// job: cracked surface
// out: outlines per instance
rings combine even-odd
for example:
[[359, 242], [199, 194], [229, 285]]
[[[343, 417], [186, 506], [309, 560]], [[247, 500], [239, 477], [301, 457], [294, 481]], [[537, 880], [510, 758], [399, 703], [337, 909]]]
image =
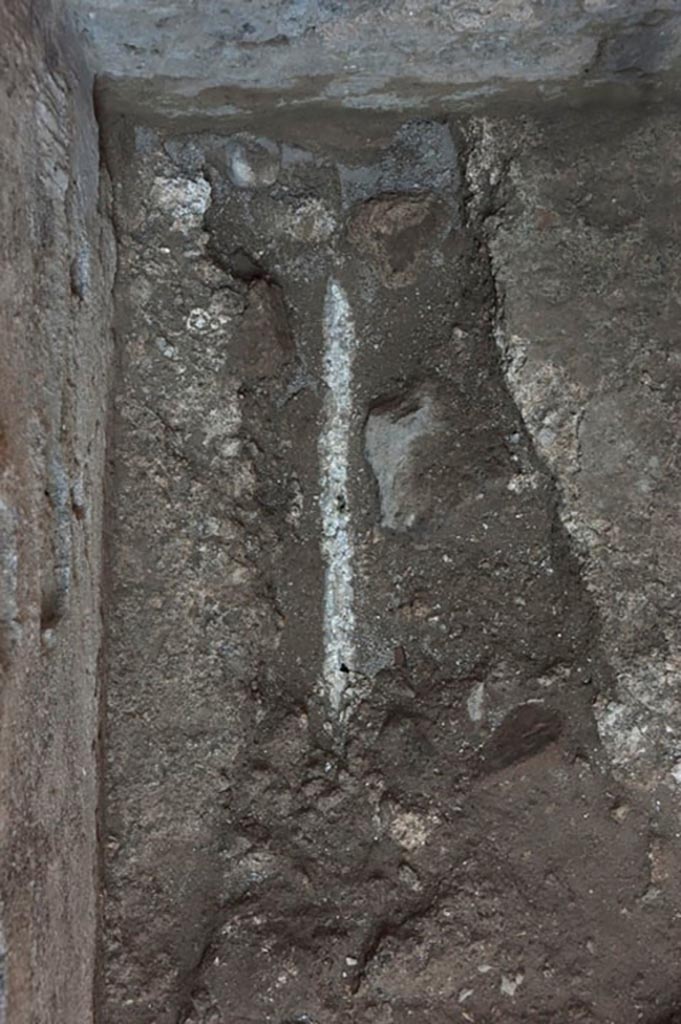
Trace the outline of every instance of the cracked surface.
[[[116, 403], [106, 824], [105, 1024], [229, 1024], [238, 1019], [282, 1024], [406, 1024], [410, 1021], [662, 1023], [676, 1010], [679, 892], [674, 732], [673, 604], [656, 603], [659, 568], [647, 575], [654, 545], [672, 544], [674, 488], [651, 460], [673, 453], [673, 319], [671, 269], [676, 264], [677, 222], [670, 216], [677, 129], [663, 116], [582, 112], [556, 119], [406, 123], [393, 135], [346, 151], [236, 133], [167, 137], [121, 124], [108, 140], [120, 251], [117, 302], [121, 373]], [[324, 366], [324, 309], [330, 279], [344, 290], [357, 338], [348, 419], [347, 486], [337, 505], [353, 541], [354, 652], [348, 663], [342, 715], [323, 696], [325, 573], [321, 547], [319, 436], [331, 408]], [[635, 496], [639, 479], [650, 480], [661, 503]], [[606, 516], [621, 542], [611, 546], [597, 537]], [[647, 738], [642, 761], [634, 728]]]

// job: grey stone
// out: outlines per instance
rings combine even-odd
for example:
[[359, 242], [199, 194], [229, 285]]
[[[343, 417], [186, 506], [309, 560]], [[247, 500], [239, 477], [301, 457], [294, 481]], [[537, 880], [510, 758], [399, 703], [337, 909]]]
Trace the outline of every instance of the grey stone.
[[384, 402], [370, 412], [366, 428], [366, 453], [377, 481], [380, 499], [382, 523], [389, 529], [405, 530], [413, 525], [422, 506], [423, 496], [420, 492], [415, 471], [418, 461], [418, 440], [436, 429], [431, 404], [426, 395], [422, 400]]
[[96, 70], [104, 76], [112, 103], [134, 106], [147, 115], [191, 113], [210, 117], [262, 110], [276, 101], [277, 107], [314, 101], [350, 109], [446, 109], [447, 104], [530, 84], [553, 89], [568, 84], [627, 79], [678, 69], [681, 43], [681, 12], [677, 0], [563, 0], [550, 3], [502, 0], [472, 4], [462, 0], [437, 0], [426, 5], [407, 0], [353, 0], [343, 3], [318, 2], [285, 3], [274, 0], [228, 3], [206, 0], [191, 5], [175, 0], [159, 9], [154, 5], [106, 0], [72, 0]]

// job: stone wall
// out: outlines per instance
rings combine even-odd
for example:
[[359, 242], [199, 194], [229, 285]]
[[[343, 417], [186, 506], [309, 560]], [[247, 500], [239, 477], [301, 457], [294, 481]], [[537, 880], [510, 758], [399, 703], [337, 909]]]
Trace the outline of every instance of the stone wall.
[[426, 112], [444, 115], [451, 109], [504, 94], [533, 95], [539, 103], [564, 91], [605, 82], [652, 82], [678, 70], [681, 57], [681, 11], [677, 0], [422, 0], [218, 0], [166, 0], [162, 5], [120, 0], [71, 0], [110, 104], [153, 119], [162, 114], [173, 120], [230, 117], [291, 106], [333, 109]]
[[100, 578], [104, 463], [111, 352], [110, 331], [114, 246], [106, 208], [106, 180], [99, 176], [98, 133], [92, 105], [91, 79], [57, 14], [43, 5], [16, 1], [0, 7], [0, 123], [2, 127], [0, 211], [0, 538], [0, 833], [3, 990], [1, 1016], [15, 1024], [86, 1024], [92, 1017], [97, 909], [97, 840], [96, 835], [98, 702], [97, 665], [101, 640]]

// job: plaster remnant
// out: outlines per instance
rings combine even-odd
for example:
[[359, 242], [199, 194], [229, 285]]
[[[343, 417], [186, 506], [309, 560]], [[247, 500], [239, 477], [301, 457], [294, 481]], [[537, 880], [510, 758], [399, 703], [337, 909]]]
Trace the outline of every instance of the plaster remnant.
[[407, 811], [398, 811], [390, 825], [390, 832], [395, 841], [411, 852], [418, 850], [425, 846], [428, 840], [431, 830], [429, 822], [421, 816], [413, 812]]
[[[551, 362], [538, 363], [530, 358], [530, 342], [514, 333], [506, 332], [499, 323], [494, 336], [501, 356], [505, 378], [528, 431], [539, 453], [566, 490], [579, 471], [579, 429], [584, 406], [585, 396], [575, 384], [570, 381], [562, 368]], [[566, 511], [562, 512], [567, 529], [571, 525]]]
[[506, 975], [502, 975], [500, 986], [501, 993], [510, 997], [513, 998], [524, 979], [524, 975], [523, 972], [519, 971], [513, 977]]
[[348, 470], [352, 413], [352, 362], [357, 343], [351, 309], [345, 291], [337, 281], [329, 280], [324, 307], [324, 340], [323, 379], [326, 386], [325, 419], [319, 440], [321, 486], [320, 503], [322, 522], [322, 551], [325, 563], [324, 596], [324, 656], [322, 676], [323, 690], [332, 710], [339, 718], [343, 719], [343, 699], [351, 682], [354, 663], [354, 633], [355, 629], [353, 581], [353, 548], [348, 493]]
[[378, 484], [381, 512], [381, 524], [390, 530], [407, 531], [414, 523], [416, 518], [415, 491], [413, 475], [415, 447], [420, 438], [432, 431], [433, 425], [432, 402], [427, 396], [418, 403], [382, 403], [374, 408], [367, 421], [365, 437], [365, 452]]
[[186, 320], [186, 328], [193, 334], [215, 333], [223, 331], [230, 325], [233, 317], [232, 308], [222, 295], [218, 294], [212, 297], [207, 307], [195, 307], [190, 310]]
[[70, 274], [71, 293], [83, 302], [86, 297], [90, 287], [91, 277], [91, 253], [89, 243], [84, 241], [71, 262], [69, 270]]
[[168, 178], [157, 176], [154, 180], [151, 191], [151, 204], [173, 217], [172, 230], [185, 234], [201, 228], [203, 217], [208, 207], [211, 191], [209, 182], [203, 178], [189, 179], [180, 177]]
[[326, 241], [335, 233], [337, 226], [337, 222], [330, 209], [322, 200], [315, 198], [306, 198], [294, 206], [288, 206], [280, 211], [273, 211], [273, 233], [287, 237], [292, 237], [299, 241], [307, 244]]
[[618, 673], [614, 693], [597, 701], [594, 708], [596, 723], [601, 741], [615, 770], [626, 777], [637, 781], [645, 788], [653, 788], [660, 782], [673, 786], [681, 777], [679, 770], [679, 758], [681, 754], [681, 717], [677, 699], [681, 658], [676, 650], [663, 654], [656, 652], [643, 656], [621, 667]]
[[250, 139], [237, 141], [229, 147], [228, 168], [228, 174], [233, 184], [240, 188], [248, 188], [267, 187], [273, 185], [277, 180], [279, 173], [281, 160], [279, 148], [276, 144], [268, 140]]
[[468, 714], [472, 722], [480, 722], [484, 716], [485, 683], [481, 681], [474, 686], [469, 695], [466, 702]]

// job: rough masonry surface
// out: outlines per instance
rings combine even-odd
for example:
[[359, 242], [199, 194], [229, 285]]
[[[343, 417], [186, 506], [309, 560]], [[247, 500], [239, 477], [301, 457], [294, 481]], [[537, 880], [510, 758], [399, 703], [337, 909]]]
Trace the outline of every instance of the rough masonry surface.
[[112, 351], [111, 329], [114, 246], [107, 202], [108, 180], [100, 176], [98, 131], [92, 103], [92, 81], [72, 36], [48, 6], [18, 2], [0, 7], [0, 147], [2, 232], [0, 250], [0, 1019], [16, 1024], [87, 1024], [93, 1013], [99, 895], [97, 826], [99, 705], [98, 662], [101, 652], [101, 589], [104, 466]]
[[148, 117], [203, 116], [210, 119], [281, 107], [316, 105], [349, 110], [399, 110], [438, 107], [442, 113], [450, 106], [519, 88], [548, 98], [577, 83], [582, 87], [613, 80], [629, 82], [678, 71], [681, 54], [681, 8], [677, 0], [431, 0], [202, 0], [139, 4], [123, 0], [73, 0], [82, 38], [111, 102]]

